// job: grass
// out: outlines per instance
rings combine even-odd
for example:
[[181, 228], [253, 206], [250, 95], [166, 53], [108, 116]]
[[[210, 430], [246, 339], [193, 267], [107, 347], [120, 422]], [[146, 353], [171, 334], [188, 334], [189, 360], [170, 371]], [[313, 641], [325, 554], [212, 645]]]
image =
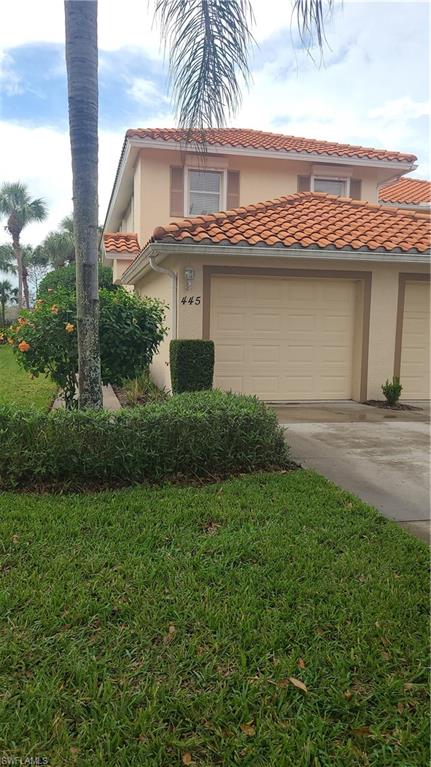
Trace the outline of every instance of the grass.
[[[3, 493], [0, 497], [1, 576], [0, 605], [0, 754], [46, 757], [51, 765], [170, 767], [190, 763], [201, 766], [284, 767], [422, 766], [429, 763], [427, 722], [428, 548], [354, 498], [310, 471], [296, 471], [284, 474], [259, 474], [203, 487], [136, 488], [95, 494], [62, 496]], [[289, 676], [304, 682], [307, 693], [288, 682]]]
[[7, 404], [16, 405], [21, 407], [31, 405], [42, 410], [48, 410], [54, 399], [57, 387], [52, 381], [42, 376], [32, 379], [29, 374], [18, 365], [13, 352], [9, 346], [3, 345], [0, 348], [0, 405]]

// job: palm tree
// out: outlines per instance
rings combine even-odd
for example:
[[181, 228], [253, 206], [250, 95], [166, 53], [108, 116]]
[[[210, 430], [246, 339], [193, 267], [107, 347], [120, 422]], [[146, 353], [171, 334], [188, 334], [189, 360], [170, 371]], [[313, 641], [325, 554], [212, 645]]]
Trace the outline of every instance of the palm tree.
[[40, 245], [35, 248], [26, 245], [23, 250], [23, 261], [27, 271], [28, 280], [34, 288], [34, 296], [36, 296], [40, 279], [45, 276], [45, 275], [49, 269], [49, 264], [47, 256]]
[[2, 280], [4, 281], [0, 281], [0, 301], [1, 313], [2, 325], [4, 328], [6, 323], [5, 310], [6, 304], [9, 302], [17, 302], [18, 298], [17, 299], [18, 288], [13, 288], [10, 282], [6, 280]]
[[20, 309], [23, 304], [23, 294], [27, 308], [29, 308], [29, 296], [27, 274], [23, 264], [20, 236], [24, 227], [30, 223], [43, 221], [47, 215], [46, 205], [42, 199], [31, 199], [26, 186], [18, 181], [14, 183], [4, 183], [0, 189], [0, 215], [7, 217], [6, 229], [12, 237], [12, 245], [17, 265], [18, 279], [18, 302]]
[[74, 239], [67, 231], [54, 231], [49, 233], [40, 246], [47, 259], [52, 265], [56, 269], [64, 266], [75, 261]]
[[[77, 313], [79, 376], [79, 407], [102, 408], [98, 322], [99, 313], [98, 292], [97, 228], [98, 195], [98, 101], [97, 0], [65, 0], [66, 62], [68, 84], [69, 126], [72, 159], [74, 211], [73, 215], [77, 273]], [[160, 19], [162, 36], [169, 51], [170, 85], [179, 125], [184, 129], [186, 142], [193, 142], [195, 135], [193, 128], [199, 131], [205, 149], [205, 128], [222, 126], [226, 118], [234, 114], [241, 100], [241, 82], [249, 80], [248, 56], [252, 40], [251, 28], [253, 21], [251, 0], [154, 0], [156, 17]], [[332, 6], [333, 0], [295, 0], [294, 9], [300, 34], [306, 45], [310, 45], [315, 35], [321, 48], [324, 40], [324, 8]]]
[[0, 272], [16, 274], [15, 255], [11, 244], [8, 243], [0, 245]]
[[66, 62], [68, 86], [69, 120], [73, 181], [73, 214], [76, 262], [77, 324], [78, 342], [78, 386], [80, 407], [100, 409], [103, 405], [102, 396], [99, 336], [98, 259], [98, 62], [97, 35], [97, 3], [84, 0], [65, 0]]

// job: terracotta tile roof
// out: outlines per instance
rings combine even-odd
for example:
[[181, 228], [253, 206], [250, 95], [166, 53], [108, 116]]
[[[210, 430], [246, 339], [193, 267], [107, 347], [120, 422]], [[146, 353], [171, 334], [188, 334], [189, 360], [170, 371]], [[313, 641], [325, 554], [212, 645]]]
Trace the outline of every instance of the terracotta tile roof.
[[[205, 132], [207, 145], [229, 146], [249, 149], [304, 153], [343, 157], [356, 157], [365, 159], [384, 160], [391, 160], [403, 162], [413, 162], [417, 159], [416, 155], [384, 150], [298, 137], [242, 128], [227, 128], [223, 129], [209, 129]], [[125, 135], [129, 138], [144, 138], [161, 141], [184, 142], [187, 134], [179, 129], [129, 129]], [[192, 132], [191, 141], [202, 143], [202, 134], [197, 130]]]
[[141, 249], [140, 248], [138, 240], [138, 235], [135, 233], [130, 233], [117, 232], [113, 233], [105, 233], [103, 236], [104, 247], [107, 254], [112, 253], [120, 253], [129, 254], [132, 256], [138, 255]]
[[426, 252], [431, 246], [430, 217], [423, 213], [409, 212], [388, 208], [383, 206], [322, 193], [305, 192], [291, 195], [225, 212], [195, 217], [156, 228], [151, 241], [169, 241], [189, 243], [268, 246], [275, 247], [373, 251], [377, 250]]
[[387, 202], [392, 203], [413, 205], [423, 203], [431, 204], [431, 183], [430, 181], [404, 177], [396, 181], [380, 187], [379, 192], [379, 198], [381, 202]]

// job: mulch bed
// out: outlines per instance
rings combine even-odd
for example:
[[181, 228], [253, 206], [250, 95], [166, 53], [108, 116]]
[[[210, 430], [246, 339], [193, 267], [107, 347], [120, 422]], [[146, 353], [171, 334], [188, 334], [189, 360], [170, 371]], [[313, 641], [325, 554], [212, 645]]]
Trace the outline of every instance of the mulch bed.
[[384, 409], [399, 411], [422, 411], [423, 408], [402, 403], [398, 403], [391, 405], [385, 400], [369, 400], [363, 403], [367, 405]]

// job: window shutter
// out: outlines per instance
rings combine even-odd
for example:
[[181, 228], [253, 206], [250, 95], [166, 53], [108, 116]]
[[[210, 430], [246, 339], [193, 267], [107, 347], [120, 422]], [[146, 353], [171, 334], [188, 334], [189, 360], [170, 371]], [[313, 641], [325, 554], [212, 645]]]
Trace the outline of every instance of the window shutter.
[[179, 167], [171, 166], [170, 171], [170, 216], [179, 217], [184, 217], [185, 213], [184, 206], [184, 167]]
[[230, 210], [236, 208], [240, 206], [240, 191], [239, 187], [240, 181], [240, 176], [239, 171], [232, 171], [228, 170], [227, 175], [227, 196], [226, 194], [227, 209]]
[[355, 179], [351, 178], [350, 181], [350, 197], [353, 199], [359, 200], [362, 198], [361, 191], [361, 179]]
[[297, 191], [300, 192], [305, 192], [310, 191], [310, 176], [298, 176], [297, 182]]

